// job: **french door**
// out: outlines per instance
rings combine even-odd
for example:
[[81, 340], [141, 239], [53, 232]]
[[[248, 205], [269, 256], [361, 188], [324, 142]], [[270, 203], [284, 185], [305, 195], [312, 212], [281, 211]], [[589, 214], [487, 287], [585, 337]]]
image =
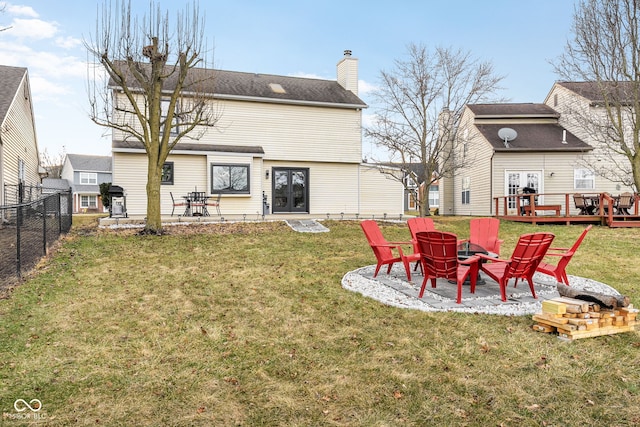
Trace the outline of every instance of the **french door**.
[[273, 175], [272, 188], [273, 199], [272, 204], [274, 213], [299, 212], [309, 212], [309, 168], [273, 168]]
[[[505, 193], [510, 196], [516, 195], [522, 192], [522, 188], [526, 187], [533, 188], [537, 194], [538, 193], [542, 192], [542, 171], [505, 171], [505, 185], [506, 189]], [[516, 202], [515, 198], [508, 198], [508, 208], [512, 209], [516, 207]], [[541, 199], [538, 203], [542, 203]]]

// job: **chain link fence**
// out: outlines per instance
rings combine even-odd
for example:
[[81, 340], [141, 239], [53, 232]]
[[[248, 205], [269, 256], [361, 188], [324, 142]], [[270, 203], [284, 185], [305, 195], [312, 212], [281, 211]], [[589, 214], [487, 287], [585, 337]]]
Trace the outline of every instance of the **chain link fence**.
[[72, 223], [72, 196], [71, 191], [61, 191], [51, 194], [46, 194], [41, 187], [25, 187], [15, 197], [23, 203], [0, 206], [0, 291], [18, 282], [22, 275], [32, 269], [42, 257], [47, 254], [47, 250], [60, 236], [70, 230]]

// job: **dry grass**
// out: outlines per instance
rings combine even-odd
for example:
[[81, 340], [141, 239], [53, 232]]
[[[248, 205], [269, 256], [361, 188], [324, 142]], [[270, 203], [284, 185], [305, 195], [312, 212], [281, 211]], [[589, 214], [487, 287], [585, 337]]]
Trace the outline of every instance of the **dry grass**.
[[[0, 398], [5, 425], [18, 425], [13, 404], [17, 398], [42, 400], [46, 425], [228, 426], [389, 425], [634, 425], [640, 423], [639, 335], [630, 333], [565, 343], [552, 336], [533, 332], [531, 318], [449, 313], [426, 313], [392, 308], [342, 289], [339, 282], [345, 273], [374, 261], [357, 222], [328, 222], [331, 233], [295, 233], [281, 223], [243, 224], [177, 228], [160, 237], [142, 237], [127, 233], [97, 232], [92, 225], [74, 224], [74, 232], [52, 257], [41, 265], [37, 274], [13, 291], [10, 299], [0, 301]], [[570, 265], [571, 272], [610, 284], [638, 302], [639, 255], [635, 247], [640, 230], [617, 230], [595, 227]], [[548, 227], [503, 223], [504, 253], [508, 254], [520, 233], [549, 228], [557, 235], [556, 247], [570, 245], [582, 229], [575, 227]], [[438, 228], [466, 235], [469, 226], [465, 218], [436, 218]], [[408, 238], [406, 226], [387, 225], [382, 230], [392, 241]]]

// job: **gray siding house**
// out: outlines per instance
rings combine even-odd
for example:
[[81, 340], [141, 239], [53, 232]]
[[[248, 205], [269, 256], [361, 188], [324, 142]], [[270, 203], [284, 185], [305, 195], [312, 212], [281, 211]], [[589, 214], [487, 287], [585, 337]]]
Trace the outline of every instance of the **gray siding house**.
[[67, 181], [72, 190], [73, 196], [73, 213], [91, 213], [105, 212], [100, 195], [100, 184], [112, 182], [112, 160], [110, 156], [99, 156], [72, 154], [67, 154], [62, 169], [61, 178]]

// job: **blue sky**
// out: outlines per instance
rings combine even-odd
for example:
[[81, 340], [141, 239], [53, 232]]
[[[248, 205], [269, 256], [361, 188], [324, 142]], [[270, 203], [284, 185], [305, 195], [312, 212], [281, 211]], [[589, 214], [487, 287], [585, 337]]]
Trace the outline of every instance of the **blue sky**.
[[[337, 63], [348, 48], [359, 61], [360, 97], [372, 106], [365, 113], [365, 122], [375, 109], [369, 92], [375, 89], [380, 71], [392, 69], [394, 59], [404, 59], [408, 43], [448, 47], [470, 51], [475, 58], [493, 62], [497, 74], [504, 75], [502, 96], [513, 102], [542, 102], [557, 78], [549, 62], [559, 56], [570, 36], [575, 0], [399, 0], [395, 1], [365, 0], [238, 0], [228, 1], [204, 0], [198, 5], [206, 20], [206, 41], [212, 47], [215, 68], [238, 71], [335, 79]], [[86, 91], [87, 54], [82, 41], [95, 34], [97, 7], [104, 1], [50, 0], [0, 1], [5, 7], [0, 16], [0, 27], [13, 27], [0, 33], [0, 64], [28, 68], [31, 81], [40, 151], [55, 155], [65, 150], [69, 153], [110, 155], [109, 131], [94, 124], [88, 119], [88, 99]], [[184, 0], [160, 1], [160, 7], [174, 10], [194, 2]], [[148, 9], [149, 0], [132, 0], [134, 12], [142, 16]], [[362, 151], [365, 156], [376, 149], [365, 144]], [[170, 20], [176, 15], [170, 12]]]

